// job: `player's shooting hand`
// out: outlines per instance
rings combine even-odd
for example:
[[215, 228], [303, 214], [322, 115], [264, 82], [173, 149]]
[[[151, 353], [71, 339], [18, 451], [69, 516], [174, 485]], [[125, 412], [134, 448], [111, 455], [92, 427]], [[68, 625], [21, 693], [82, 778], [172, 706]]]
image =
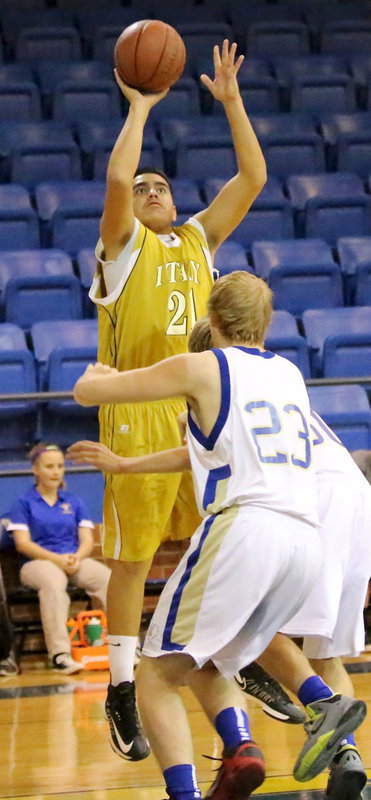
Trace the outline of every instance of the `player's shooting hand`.
[[87, 440], [84, 440], [73, 443], [67, 450], [67, 456], [74, 463], [86, 463], [91, 465], [104, 472], [114, 473], [123, 472], [119, 468], [122, 463], [123, 459], [115, 454], [107, 447], [101, 443]]
[[221, 53], [217, 44], [214, 48], [213, 52], [215, 76], [213, 80], [205, 74], [200, 75], [201, 81], [216, 99], [223, 102], [236, 98], [240, 95], [237, 79], [237, 74], [244, 59], [243, 55], [236, 57], [237, 44], [233, 43], [229, 47], [229, 42], [226, 38], [223, 42]]
[[165, 97], [169, 90], [167, 89], [158, 93], [149, 93], [143, 94], [138, 90], [125, 84], [119, 76], [117, 69], [114, 69], [114, 73], [116, 81], [121, 91], [129, 102], [131, 106], [140, 106], [148, 111], [162, 99]]

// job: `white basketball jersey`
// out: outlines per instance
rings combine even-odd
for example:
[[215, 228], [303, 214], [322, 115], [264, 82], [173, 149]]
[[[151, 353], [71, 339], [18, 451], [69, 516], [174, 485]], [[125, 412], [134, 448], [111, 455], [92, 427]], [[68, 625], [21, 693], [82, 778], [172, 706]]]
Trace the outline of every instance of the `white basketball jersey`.
[[249, 504], [297, 517], [313, 525], [317, 524], [315, 485], [315, 475], [312, 463], [311, 433], [309, 423], [310, 408], [306, 388], [300, 372], [290, 361], [268, 351], [242, 347], [230, 347], [213, 351], [219, 363], [222, 391], [220, 412], [210, 435], [206, 437], [199, 428], [192, 411], [188, 416], [187, 438], [199, 511], [202, 515], [213, 514], [233, 505]]
[[312, 410], [310, 417], [310, 424], [312, 437], [313, 451], [313, 458], [317, 481], [326, 480], [331, 473], [334, 478], [342, 476], [349, 480], [358, 482], [364, 487], [369, 487], [369, 484], [359, 468], [356, 464], [348, 451], [337, 436], [318, 414]]

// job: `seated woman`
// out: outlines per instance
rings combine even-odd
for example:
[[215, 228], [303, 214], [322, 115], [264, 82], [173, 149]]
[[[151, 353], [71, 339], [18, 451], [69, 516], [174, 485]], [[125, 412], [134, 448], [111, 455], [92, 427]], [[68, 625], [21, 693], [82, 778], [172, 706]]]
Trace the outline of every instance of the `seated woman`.
[[83, 665], [72, 658], [67, 626], [70, 602], [67, 587], [69, 581], [85, 590], [101, 608], [105, 608], [110, 571], [107, 566], [89, 557], [93, 549], [93, 523], [90, 519], [84, 502], [81, 498], [67, 491], [64, 484], [64, 454], [56, 444], [39, 443], [29, 453], [36, 485], [15, 502], [9, 516], [8, 530], [13, 532], [16, 547], [25, 559], [20, 571], [20, 582], [38, 591], [41, 618], [47, 650], [53, 669], [68, 675], [83, 669]]

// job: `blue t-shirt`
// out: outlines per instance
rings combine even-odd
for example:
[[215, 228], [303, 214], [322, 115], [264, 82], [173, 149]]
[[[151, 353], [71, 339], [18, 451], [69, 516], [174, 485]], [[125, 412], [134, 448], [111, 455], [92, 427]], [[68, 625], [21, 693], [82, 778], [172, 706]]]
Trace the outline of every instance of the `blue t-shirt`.
[[61, 488], [58, 492], [58, 498], [55, 504], [51, 507], [43, 498], [34, 486], [24, 495], [15, 502], [9, 515], [10, 522], [7, 530], [25, 529], [29, 530], [32, 541], [48, 550], [60, 554], [76, 552], [79, 545], [78, 528], [82, 526], [94, 528], [93, 523], [90, 519], [84, 501], [79, 497]]

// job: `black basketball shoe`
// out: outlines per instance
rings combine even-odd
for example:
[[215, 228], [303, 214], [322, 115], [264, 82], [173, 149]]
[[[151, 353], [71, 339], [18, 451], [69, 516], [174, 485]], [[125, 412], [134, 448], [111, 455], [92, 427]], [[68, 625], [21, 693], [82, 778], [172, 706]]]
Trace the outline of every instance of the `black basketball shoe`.
[[279, 683], [272, 678], [268, 673], [255, 662], [242, 669], [235, 677], [235, 680], [246, 694], [250, 695], [259, 701], [262, 705], [263, 711], [272, 717], [281, 721], [292, 724], [303, 724], [306, 719], [306, 714], [299, 707], [295, 705]]
[[126, 760], [137, 761], [146, 758], [151, 751], [142, 730], [136, 705], [135, 692], [135, 683], [126, 681], [114, 686], [109, 683], [105, 709], [110, 729], [110, 745], [117, 755]]

